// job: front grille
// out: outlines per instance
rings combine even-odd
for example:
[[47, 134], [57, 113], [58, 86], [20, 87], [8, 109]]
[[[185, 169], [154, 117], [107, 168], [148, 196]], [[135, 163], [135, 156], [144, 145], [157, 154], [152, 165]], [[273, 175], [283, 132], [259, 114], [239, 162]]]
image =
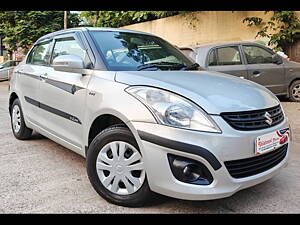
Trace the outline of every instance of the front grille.
[[[238, 130], [248, 131], [251, 130], [256, 130], [268, 128], [276, 125], [283, 121], [284, 117], [281, 107], [280, 108], [280, 105], [274, 107], [266, 109], [261, 110], [247, 111], [240, 112], [222, 113], [220, 114], [223, 119], [232, 127]], [[266, 119], [265, 114], [268, 112], [272, 120], [272, 124], [270, 125], [266, 122], [267, 118]]]
[[235, 178], [242, 178], [258, 174], [270, 169], [280, 163], [285, 157], [287, 152], [288, 144], [285, 144], [276, 150], [257, 156], [249, 158], [224, 162], [225, 165], [231, 176]]

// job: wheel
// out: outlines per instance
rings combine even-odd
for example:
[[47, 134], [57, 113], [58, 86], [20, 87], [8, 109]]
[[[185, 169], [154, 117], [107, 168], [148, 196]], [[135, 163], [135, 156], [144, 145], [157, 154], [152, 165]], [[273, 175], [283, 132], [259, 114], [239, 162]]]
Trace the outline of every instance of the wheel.
[[19, 99], [15, 99], [12, 105], [11, 116], [11, 124], [13, 133], [16, 138], [20, 140], [25, 140], [30, 138], [32, 133], [32, 129], [28, 128], [25, 123], [24, 118]]
[[139, 207], [149, 203], [154, 196], [154, 194], [150, 189], [147, 181], [143, 157], [140, 152], [134, 137], [126, 127], [120, 126], [113, 126], [104, 130], [94, 138], [87, 152], [87, 171], [89, 179], [97, 193], [109, 202], [118, 205], [129, 207]]
[[296, 102], [300, 102], [300, 80], [297, 80], [293, 82], [290, 87], [289, 92], [290, 90], [289, 96], [291, 97], [289, 97], [291, 101]]

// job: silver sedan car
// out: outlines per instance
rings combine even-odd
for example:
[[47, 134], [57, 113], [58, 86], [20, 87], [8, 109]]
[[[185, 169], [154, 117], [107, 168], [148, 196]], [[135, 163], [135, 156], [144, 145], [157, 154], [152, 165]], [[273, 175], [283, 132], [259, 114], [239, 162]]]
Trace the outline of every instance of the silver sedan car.
[[276, 96], [263, 86], [247, 80], [217, 72], [198, 71], [198, 66], [168, 42], [152, 34], [122, 29], [81, 27], [55, 32], [42, 37], [35, 43], [23, 62], [15, 68], [10, 84], [9, 110], [11, 117], [12, 132], [17, 139], [24, 140], [30, 138], [33, 130], [72, 150], [86, 158], [87, 173], [91, 183], [97, 193], [108, 201], [123, 206], [142, 206], [150, 202], [157, 193], [181, 199], [196, 200], [216, 199], [230, 196], [240, 190], [257, 184], [271, 178], [286, 166], [291, 145], [289, 122]]
[[300, 102], [300, 63], [294, 62], [283, 58], [267, 47], [257, 43], [251, 42], [231, 42], [227, 43], [214, 43], [191, 47], [182, 47], [180, 48], [182, 52], [197, 62], [203, 70], [212, 71], [216, 71], [236, 76], [253, 81], [264, 86], [278, 96], [285, 96], [291, 100], [291, 101]]

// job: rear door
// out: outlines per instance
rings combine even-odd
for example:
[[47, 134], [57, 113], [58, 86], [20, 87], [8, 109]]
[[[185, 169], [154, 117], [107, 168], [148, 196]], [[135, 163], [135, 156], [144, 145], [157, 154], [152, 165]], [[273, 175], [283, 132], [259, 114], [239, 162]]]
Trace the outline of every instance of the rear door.
[[39, 96], [40, 96], [41, 108], [41, 123], [44, 129], [45, 129], [52, 134], [66, 141], [70, 144], [78, 148], [81, 147], [85, 106], [86, 89], [90, 76], [77, 73], [55, 71], [51, 66], [54, 59], [61, 55], [75, 55], [80, 56], [88, 65], [89, 58], [85, 50], [86, 49], [83, 44], [75, 33], [68, 33], [70, 34], [59, 35], [54, 37], [52, 54], [49, 67], [43, 72]]
[[48, 61], [50, 57], [50, 52], [49, 52], [51, 40], [46, 40], [39, 43], [34, 46], [26, 59], [25, 63], [19, 65], [15, 72], [18, 77], [19, 82], [17, 84], [17, 90], [19, 90], [18, 94], [22, 105], [22, 108], [27, 119], [35, 124], [38, 124], [40, 119], [39, 108], [39, 103], [40, 99], [39, 95], [40, 81], [40, 76], [43, 74], [47, 67]]
[[239, 46], [235, 45], [229, 45], [231, 46], [227, 46], [217, 47], [210, 50], [207, 57], [207, 66], [208, 70], [221, 72], [243, 78], [247, 78], [247, 69], [243, 62], [241, 55]]
[[243, 52], [242, 53], [246, 61], [246, 65], [248, 73], [248, 79], [264, 86], [276, 94], [286, 94], [286, 85], [285, 72], [283, 64], [278, 64], [272, 63], [272, 55], [275, 53], [268, 49], [255, 45], [250, 45], [242, 45]]

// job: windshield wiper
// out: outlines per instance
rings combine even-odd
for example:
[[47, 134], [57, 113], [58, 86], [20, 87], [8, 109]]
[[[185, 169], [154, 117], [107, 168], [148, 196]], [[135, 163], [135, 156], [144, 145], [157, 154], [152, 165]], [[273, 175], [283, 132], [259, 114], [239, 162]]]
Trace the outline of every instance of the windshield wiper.
[[195, 63], [189, 66], [186, 66], [180, 69], [183, 70], [194, 70], [199, 68], [201, 66], [197, 63]]
[[154, 63], [144, 64], [137, 67], [137, 69], [138, 71], [146, 69], [155, 67], [157, 68], [164, 67], [181, 68], [185, 67], [185, 65], [179, 63], [167, 62], [157, 62], [159, 63]]

